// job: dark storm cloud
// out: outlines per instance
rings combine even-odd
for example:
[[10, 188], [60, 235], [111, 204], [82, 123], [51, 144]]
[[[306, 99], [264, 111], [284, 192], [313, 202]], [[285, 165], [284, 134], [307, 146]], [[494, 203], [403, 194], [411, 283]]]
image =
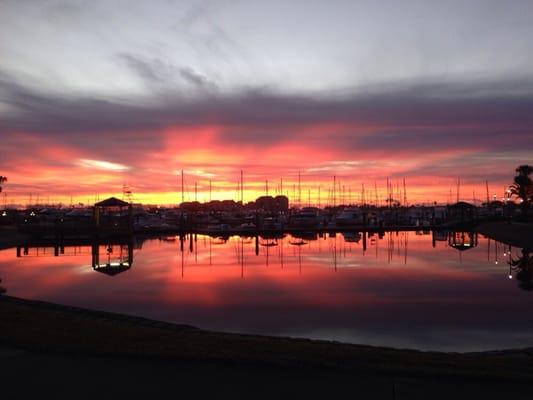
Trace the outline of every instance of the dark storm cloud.
[[[137, 134], [140, 143], [157, 139], [155, 132], [169, 127], [214, 124], [223, 127], [223, 141], [227, 144], [273, 144], [288, 140], [288, 132], [294, 140], [299, 138], [319, 141], [332, 138], [309, 137], [305, 126], [334, 124], [344, 126], [344, 132], [337, 136], [340, 146], [374, 148], [392, 148], [400, 150], [410, 146], [419, 146], [422, 150], [434, 147], [496, 146], [505, 134], [513, 139], [503, 142], [505, 147], [516, 148], [527, 146], [533, 124], [533, 84], [531, 80], [493, 82], [465, 85], [455, 84], [423, 84], [399, 87], [384, 87], [350, 95], [304, 96], [275, 93], [265, 90], [249, 90], [233, 95], [211, 94], [193, 98], [171, 92], [156, 94], [156, 98], [148, 100], [137, 99], [119, 100], [41, 93], [12, 79], [9, 75], [0, 72], [0, 101], [10, 106], [12, 111], [3, 113], [0, 122], [0, 131], [4, 134], [12, 132], [29, 132], [72, 140], [73, 134], [82, 142], [87, 141], [87, 134], [106, 134], [107, 139], [127, 137], [135, 141], [135, 132], [154, 132], [154, 134]], [[128, 60], [145, 79], [162, 80], [164, 76], [150, 67], [132, 58]], [[360, 142], [359, 135], [350, 135], [350, 126], [355, 130], [368, 129], [364, 142]], [[187, 80], [200, 85], [204, 81], [192, 71], [188, 71]]]
[[44, 133], [101, 132], [123, 130], [141, 130], [145, 128], [156, 128], [164, 126], [164, 121], [157, 122], [154, 118], [135, 118], [136, 114], [142, 113], [147, 117], [146, 108], [114, 101], [87, 97], [62, 96], [55, 94], [41, 93], [12, 80], [6, 74], [0, 73], [0, 101], [15, 109], [1, 117], [0, 128], [4, 131], [22, 131]]

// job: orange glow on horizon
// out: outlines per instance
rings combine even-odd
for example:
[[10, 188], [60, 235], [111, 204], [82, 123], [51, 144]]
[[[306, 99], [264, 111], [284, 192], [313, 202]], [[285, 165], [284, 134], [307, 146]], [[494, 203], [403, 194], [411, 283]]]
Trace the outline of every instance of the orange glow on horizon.
[[[144, 204], [175, 205], [180, 203], [183, 196], [185, 201], [240, 200], [240, 171], [244, 170], [244, 202], [251, 201], [262, 195], [268, 195], [288, 195], [292, 205], [333, 205], [333, 177], [336, 176], [335, 203], [354, 204], [363, 202], [363, 185], [365, 203], [383, 205], [387, 196], [386, 181], [389, 176], [394, 198], [403, 202], [407, 196], [407, 204], [456, 202], [457, 194], [457, 178], [461, 179], [460, 200], [479, 203], [487, 199], [485, 180], [489, 180], [489, 198], [502, 198], [514, 172], [514, 161], [493, 158], [494, 167], [508, 172], [508, 180], [492, 176], [485, 163], [469, 165], [470, 158], [482, 153], [472, 149], [438, 149], [424, 152], [416, 149], [393, 152], [378, 148], [364, 151], [350, 150], [335, 142], [352, 136], [364, 139], [372, 127], [337, 124], [317, 124], [279, 128], [286, 132], [278, 141], [262, 143], [260, 136], [255, 144], [249, 142], [241, 144], [237, 138], [246, 137], [246, 128], [208, 125], [197, 127], [173, 127], [154, 134], [154, 147], [136, 148], [123, 144], [118, 144], [105, 154], [66, 146], [35, 135], [21, 134], [19, 139], [22, 151], [14, 157], [9, 169], [1, 173], [10, 180], [4, 185], [3, 204], [90, 204], [110, 196], [122, 197], [123, 187], [127, 186], [132, 192], [134, 202]], [[263, 135], [277, 135], [273, 127], [264, 128]], [[184, 170], [184, 190], [182, 195], [181, 170]], [[466, 164], [464, 168], [453, 167], [457, 162]], [[403, 179], [408, 193], [403, 194]]]

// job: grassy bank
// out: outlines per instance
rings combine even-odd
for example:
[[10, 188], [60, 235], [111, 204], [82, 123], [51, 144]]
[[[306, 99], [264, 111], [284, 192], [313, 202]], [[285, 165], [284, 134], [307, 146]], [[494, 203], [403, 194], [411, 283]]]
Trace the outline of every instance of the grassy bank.
[[0, 343], [13, 348], [89, 356], [113, 356], [218, 363], [229, 365], [272, 366], [281, 368], [357, 372], [382, 376], [445, 377], [449, 378], [527, 380], [533, 378], [533, 350], [520, 350], [464, 354], [411, 351], [322, 341], [210, 332], [183, 325], [178, 325], [104, 312], [100, 312], [20, 299], [7, 296], [0, 296]]

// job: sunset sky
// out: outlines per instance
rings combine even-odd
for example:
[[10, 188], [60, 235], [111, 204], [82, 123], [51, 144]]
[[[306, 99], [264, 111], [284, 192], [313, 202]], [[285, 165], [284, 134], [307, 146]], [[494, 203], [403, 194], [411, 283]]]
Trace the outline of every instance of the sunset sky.
[[32, 201], [93, 202], [96, 196], [121, 195], [124, 183], [130, 187], [136, 202], [174, 204], [181, 200], [181, 170], [185, 170], [186, 200], [194, 200], [194, 183], [198, 183], [198, 200], [206, 200], [211, 179], [213, 199], [238, 198], [237, 185], [243, 169], [247, 201], [265, 192], [265, 180], [269, 180], [269, 194], [277, 194], [282, 178], [284, 193], [293, 197], [293, 186], [301, 175], [303, 201], [317, 203], [319, 186], [323, 204], [335, 175], [356, 202], [363, 186], [382, 198], [387, 177], [396, 185], [405, 179], [410, 202], [455, 200], [456, 181], [461, 178], [461, 200], [485, 200], [485, 180], [489, 181], [490, 195], [501, 197], [518, 164], [533, 163], [533, 1], [331, 1], [152, 1], [148, 2], [116, 1], [1, 1], [0, 6], [0, 174], [10, 179], [4, 188], [8, 204]]

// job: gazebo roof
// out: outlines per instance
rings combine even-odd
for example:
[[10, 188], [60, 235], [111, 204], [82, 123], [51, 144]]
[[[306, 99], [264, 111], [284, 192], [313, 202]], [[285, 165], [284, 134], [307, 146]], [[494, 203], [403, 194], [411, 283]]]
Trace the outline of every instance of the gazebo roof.
[[117, 197], [112, 197], [107, 199], [106, 199], [97, 203], [95, 203], [95, 206], [100, 207], [126, 207], [130, 204], [126, 202], [116, 198]]
[[460, 201], [456, 203], [449, 206], [451, 208], [459, 208], [457, 209], [463, 208], [467, 209], [468, 208], [475, 208], [475, 206], [474, 205], [463, 201]]
[[103, 266], [99, 266], [93, 269], [98, 272], [111, 276], [115, 276], [116, 275], [124, 272], [130, 269], [131, 267], [130, 265], [116, 266], [109, 266], [105, 265]]
[[494, 201], [490, 201], [488, 204], [489, 207], [501, 207], [505, 205], [504, 202], [497, 200], [492, 200]]

